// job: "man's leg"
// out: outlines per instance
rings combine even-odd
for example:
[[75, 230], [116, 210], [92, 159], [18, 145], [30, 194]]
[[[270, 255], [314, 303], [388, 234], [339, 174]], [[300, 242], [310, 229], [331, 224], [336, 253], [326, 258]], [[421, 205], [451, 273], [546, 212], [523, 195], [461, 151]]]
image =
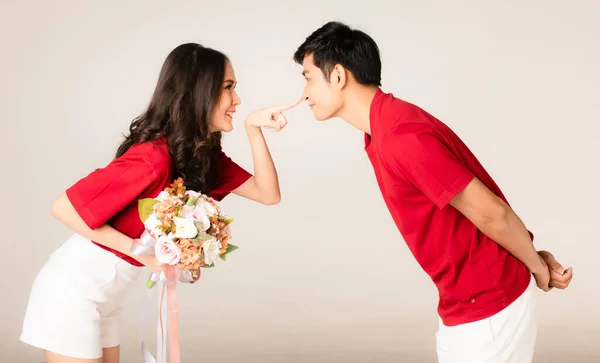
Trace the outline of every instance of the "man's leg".
[[528, 363], [532, 361], [534, 352], [537, 333], [537, 327], [535, 301], [534, 293], [536, 289], [535, 280], [533, 280], [528, 289], [515, 302], [505, 309], [491, 318], [492, 325], [496, 336], [496, 340], [503, 344], [499, 344], [498, 362], [523, 362]]
[[444, 326], [440, 319], [440, 327], [436, 334], [438, 361], [440, 363], [481, 363], [496, 362], [490, 359], [495, 355], [497, 349], [496, 342], [490, 318], [474, 322], [450, 327]]
[[533, 355], [537, 331], [534, 298], [535, 283], [532, 283], [526, 291], [514, 302], [506, 308], [492, 317], [471, 323], [446, 328], [440, 321], [440, 327], [437, 336], [437, 348], [439, 363], [531, 363]]

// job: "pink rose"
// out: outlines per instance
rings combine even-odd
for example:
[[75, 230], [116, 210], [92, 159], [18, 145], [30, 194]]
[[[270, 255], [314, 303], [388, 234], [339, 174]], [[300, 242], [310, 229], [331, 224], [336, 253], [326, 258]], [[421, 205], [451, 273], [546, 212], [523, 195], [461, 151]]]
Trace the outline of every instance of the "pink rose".
[[228, 226], [227, 224], [223, 230], [225, 233], [229, 235], [230, 239], [233, 239], [232, 231], [230, 226], [228, 223]]
[[181, 257], [181, 250], [176, 246], [174, 242], [167, 238], [159, 239], [155, 246], [155, 254], [158, 261], [163, 264], [176, 265], [179, 261]]

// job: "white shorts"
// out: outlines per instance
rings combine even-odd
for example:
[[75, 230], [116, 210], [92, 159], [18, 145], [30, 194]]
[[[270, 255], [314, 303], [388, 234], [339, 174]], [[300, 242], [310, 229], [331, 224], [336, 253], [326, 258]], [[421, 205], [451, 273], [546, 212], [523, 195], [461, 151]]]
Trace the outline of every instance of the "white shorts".
[[102, 347], [113, 347], [119, 345], [119, 321], [123, 303], [127, 292], [139, 275], [142, 269], [127, 262], [94, 244], [89, 240], [77, 234], [71, 237], [58, 249], [52, 253], [49, 259], [37, 276], [33, 284], [25, 316], [20, 340], [35, 347], [69, 357], [84, 359], [96, 359], [102, 357]]
[[474, 322], [450, 327], [444, 326], [440, 318], [437, 336], [438, 363], [528, 363], [532, 362], [535, 345], [537, 330], [535, 311], [534, 293], [536, 286], [534, 278], [524, 293], [511, 304], [500, 312], [489, 318]]

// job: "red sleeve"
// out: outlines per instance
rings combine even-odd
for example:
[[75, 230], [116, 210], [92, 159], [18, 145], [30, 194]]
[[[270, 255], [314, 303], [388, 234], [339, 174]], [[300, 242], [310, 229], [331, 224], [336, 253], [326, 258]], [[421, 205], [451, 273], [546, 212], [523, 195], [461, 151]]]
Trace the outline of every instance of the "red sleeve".
[[427, 125], [415, 123], [406, 123], [391, 129], [384, 137], [382, 145], [383, 158], [393, 174], [406, 178], [414, 185], [440, 209], [447, 205], [474, 177], [441, 137]]
[[213, 198], [218, 201], [220, 201], [228, 195], [232, 191], [240, 186], [249, 179], [252, 175], [233, 161], [230, 157], [227, 156], [224, 152], [220, 151], [217, 156], [216, 161], [216, 178], [214, 186], [209, 194]]
[[132, 151], [114, 160], [104, 168], [96, 170], [67, 189], [66, 194], [77, 212], [90, 229], [95, 229], [103, 225], [129, 204], [136, 201], [141, 194], [157, 179], [157, 173], [154, 166], [147, 160], [146, 156]]

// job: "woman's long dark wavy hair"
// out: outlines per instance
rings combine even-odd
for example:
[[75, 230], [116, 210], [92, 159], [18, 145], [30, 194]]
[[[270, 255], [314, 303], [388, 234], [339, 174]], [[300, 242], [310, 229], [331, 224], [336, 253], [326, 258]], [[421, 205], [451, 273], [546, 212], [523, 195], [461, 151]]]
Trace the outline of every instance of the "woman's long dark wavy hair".
[[133, 121], [129, 129], [129, 134], [116, 151], [116, 157], [122, 156], [132, 145], [161, 138], [166, 138], [173, 162], [173, 178], [182, 177], [188, 189], [206, 192], [210, 191], [213, 183], [211, 169], [217, 152], [221, 150], [221, 132], [211, 132], [209, 127], [212, 114], [219, 101], [222, 89], [227, 58], [222, 52], [194, 43], [187, 43], [176, 47], [168, 56], [163, 64], [155, 90], [147, 110]]

